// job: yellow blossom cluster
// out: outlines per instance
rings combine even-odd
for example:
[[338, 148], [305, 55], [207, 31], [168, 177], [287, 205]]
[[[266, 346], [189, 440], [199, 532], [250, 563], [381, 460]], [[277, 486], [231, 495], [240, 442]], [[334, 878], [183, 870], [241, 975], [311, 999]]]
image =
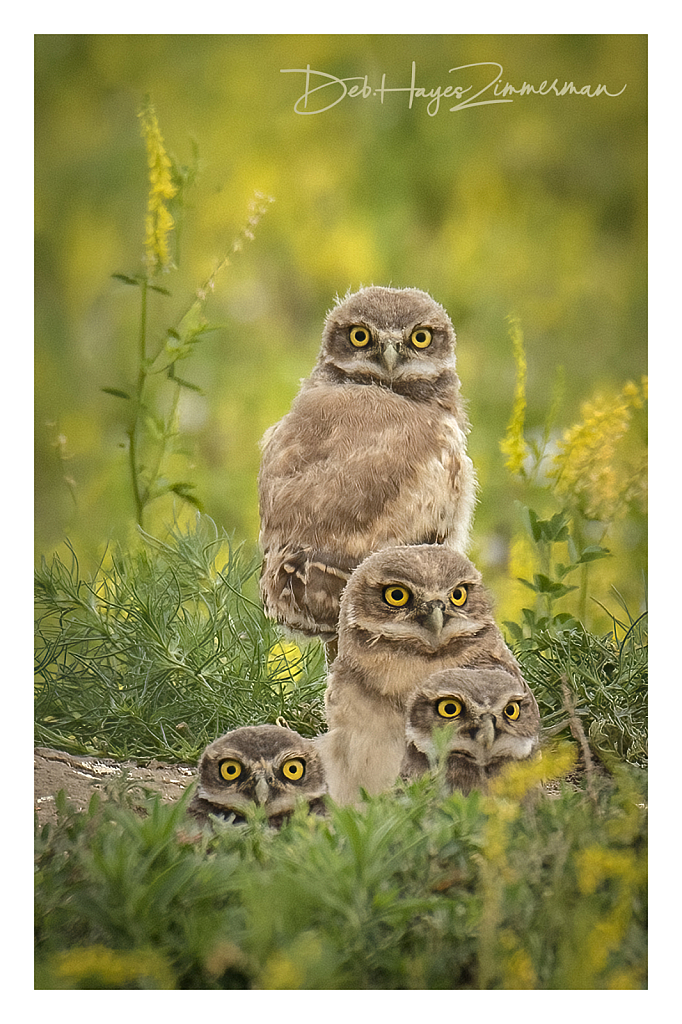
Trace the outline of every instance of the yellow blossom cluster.
[[146, 143], [150, 183], [146, 221], [145, 258], [150, 274], [154, 274], [170, 269], [171, 261], [168, 237], [174, 225], [173, 218], [166, 205], [167, 200], [172, 199], [178, 191], [172, 180], [171, 170], [172, 164], [166, 152], [154, 108], [149, 104], [139, 113], [142, 123], [142, 133]]
[[629, 435], [633, 410], [643, 408], [647, 398], [647, 380], [643, 377], [641, 383], [627, 382], [617, 397], [600, 396], [582, 407], [582, 421], [565, 431], [547, 474], [555, 484], [557, 493], [565, 495], [575, 503], [587, 518], [611, 522], [632, 504], [639, 504], [643, 509], [646, 503], [647, 471], [646, 449], [643, 441], [639, 444]]
[[88, 947], [75, 947], [57, 956], [53, 963], [56, 974], [69, 988], [75, 988], [86, 981], [98, 980], [100, 987], [125, 988], [134, 987], [135, 982], [152, 980], [157, 989], [175, 989], [175, 982], [165, 957], [153, 950], [115, 950], [96, 944]]

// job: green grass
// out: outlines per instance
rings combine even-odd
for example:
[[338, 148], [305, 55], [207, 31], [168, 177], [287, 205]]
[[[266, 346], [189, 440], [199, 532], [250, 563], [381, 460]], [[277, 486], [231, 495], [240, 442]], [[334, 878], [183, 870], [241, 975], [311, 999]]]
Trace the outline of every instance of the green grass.
[[44, 561], [36, 575], [37, 627], [36, 742], [79, 753], [195, 762], [206, 744], [235, 726], [272, 722], [282, 715], [291, 727], [308, 736], [321, 731], [323, 724], [324, 655], [319, 645], [309, 645], [305, 651], [277, 657], [281, 635], [264, 614], [257, 598], [258, 556], [233, 543], [205, 517], [198, 517], [196, 529], [176, 530], [166, 544], [143, 535], [144, 545], [136, 552], [111, 551], [94, 578], [82, 579], [74, 552], [69, 564], [56, 556], [49, 565]]
[[[69, 564], [57, 557], [41, 566], [36, 575], [37, 629], [36, 742], [72, 752], [194, 762], [207, 744], [232, 727], [284, 719], [303, 735], [313, 736], [324, 729], [325, 662], [321, 646], [316, 642], [282, 656], [280, 643], [288, 643], [264, 614], [257, 593], [259, 555], [235, 544], [206, 517], [198, 514], [194, 528], [176, 529], [164, 543], [142, 534], [143, 545], [135, 552], [112, 551], [93, 578], [82, 579], [74, 552]], [[647, 753], [647, 641], [644, 618], [629, 624], [614, 622], [613, 634], [597, 638], [573, 620], [567, 629], [540, 629], [512, 644], [535, 695], [546, 727], [554, 730], [567, 720], [561, 681], [567, 682], [578, 715], [600, 760], [615, 758], [645, 768]]]
[[[641, 620], [616, 622], [611, 636], [594, 637], [573, 620], [564, 628], [537, 629], [513, 642], [525, 674], [537, 696], [547, 736], [541, 761], [517, 766], [489, 796], [444, 794], [438, 773], [367, 801], [361, 810], [330, 806], [327, 820], [299, 812], [279, 832], [269, 829], [257, 808], [243, 827], [220, 823], [215, 834], [199, 834], [184, 812], [189, 795], [172, 806], [116, 782], [81, 813], [57, 797], [57, 823], [36, 829], [36, 984], [37, 988], [318, 989], [597, 989], [646, 987], [646, 633]], [[192, 529], [173, 531], [164, 543], [143, 534], [136, 552], [110, 551], [93, 578], [81, 578], [76, 555], [42, 564], [36, 578], [37, 624], [36, 741], [40, 744], [101, 755], [194, 763], [204, 746], [231, 727], [283, 718], [306, 736], [323, 730], [324, 657], [319, 644], [283, 648], [283, 637], [264, 616], [257, 595], [258, 559], [200, 515]], [[580, 755], [570, 730], [609, 771], [589, 771], [581, 787], [563, 781]], [[552, 797], [537, 788], [552, 779]]]

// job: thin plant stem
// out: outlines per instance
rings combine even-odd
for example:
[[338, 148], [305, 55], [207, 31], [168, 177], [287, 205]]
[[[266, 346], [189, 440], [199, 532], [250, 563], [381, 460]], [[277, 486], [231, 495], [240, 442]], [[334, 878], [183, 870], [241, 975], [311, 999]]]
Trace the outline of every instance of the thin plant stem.
[[140, 527], [144, 529], [144, 509], [146, 497], [142, 492], [137, 463], [137, 439], [147, 372], [146, 342], [147, 328], [147, 296], [148, 282], [146, 278], [140, 282], [141, 300], [138, 356], [139, 362], [134, 421], [129, 431], [129, 457], [133, 492], [136, 510], [136, 520]]

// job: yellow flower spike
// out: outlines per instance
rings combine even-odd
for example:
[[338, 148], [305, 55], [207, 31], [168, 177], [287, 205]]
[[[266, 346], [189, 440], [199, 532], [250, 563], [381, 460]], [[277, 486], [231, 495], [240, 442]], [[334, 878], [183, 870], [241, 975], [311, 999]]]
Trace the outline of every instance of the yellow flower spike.
[[171, 174], [171, 162], [166, 152], [154, 108], [150, 103], [138, 113], [142, 123], [142, 134], [146, 142], [150, 183], [146, 221], [145, 258], [150, 274], [153, 275], [169, 269], [171, 264], [168, 236], [174, 225], [174, 221], [165, 204], [177, 194], [177, 187], [173, 184]]
[[522, 475], [524, 462], [529, 452], [524, 433], [526, 406], [526, 390], [527, 366], [524, 348], [523, 334], [518, 320], [510, 316], [511, 334], [514, 359], [516, 366], [516, 378], [515, 393], [511, 417], [507, 429], [505, 437], [500, 443], [500, 449], [506, 457], [505, 465], [514, 475]]
[[554, 480], [557, 493], [567, 495], [574, 499], [588, 518], [611, 521], [626, 509], [627, 503], [633, 500], [643, 502], [646, 488], [646, 463], [645, 452], [631, 452], [632, 446], [627, 437], [632, 417], [632, 410], [642, 408], [646, 398], [646, 378], [642, 378], [641, 386], [627, 381], [620, 394], [612, 398], [600, 396], [582, 406], [583, 421], [566, 430], [547, 474]]

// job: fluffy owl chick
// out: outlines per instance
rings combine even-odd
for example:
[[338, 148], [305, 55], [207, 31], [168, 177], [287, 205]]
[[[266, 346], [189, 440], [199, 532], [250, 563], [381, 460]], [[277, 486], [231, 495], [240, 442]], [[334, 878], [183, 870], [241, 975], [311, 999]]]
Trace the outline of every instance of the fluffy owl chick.
[[244, 822], [246, 808], [255, 805], [263, 805], [270, 824], [277, 827], [291, 814], [299, 800], [307, 803], [313, 812], [324, 813], [323, 796], [327, 791], [323, 766], [313, 741], [303, 738], [295, 731], [275, 725], [259, 725], [238, 728], [222, 736], [206, 747], [199, 761], [199, 786], [188, 808], [188, 812], [201, 822], [207, 822], [209, 814]]
[[436, 762], [437, 746], [434, 738], [438, 732], [445, 731], [446, 781], [450, 791], [457, 789], [467, 794], [474, 788], [486, 791], [489, 778], [496, 776], [507, 763], [528, 759], [539, 747], [540, 719], [537, 703], [526, 682], [502, 669], [454, 669], [441, 670], [430, 677], [409, 698], [406, 709], [406, 734], [408, 746], [401, 771], [403, 778], [424, 774]]
[[341, 598], [338, 656], [331, 667], [325, 698], [328, 732], [319, 738], [331, 796], [339, 803], [357, 802], [360, 787], [374, 794], [390, 787], [398, 775], [406, 749], [405, 706], [414, 691], [433, 673], [448, 666], [504, 669], [523, 691], [524, 684], [520, 669], [493, 619], [490, 597], [481, 582], [480, 573], [464, 555], [440, 545], [390, 547], [371, 555], [356, 568]]
[[346, 297], [330, 311], [325, 322], [319, 356], [287, 415], [264, 434], [259, 479], [260, 541], [264, 556], [260, 590], [267, 615], [291, 630], [330, 641], [336, 636], [340, 595], [354, 567], [372, 551], [398, 544], [441, 543], [463, 551], [468, 543], [476, 486], [472, 464], [465, 451], [468, 427], [455, 366], [455, 333], [446, 311], [422, 290], [371, 286]]

